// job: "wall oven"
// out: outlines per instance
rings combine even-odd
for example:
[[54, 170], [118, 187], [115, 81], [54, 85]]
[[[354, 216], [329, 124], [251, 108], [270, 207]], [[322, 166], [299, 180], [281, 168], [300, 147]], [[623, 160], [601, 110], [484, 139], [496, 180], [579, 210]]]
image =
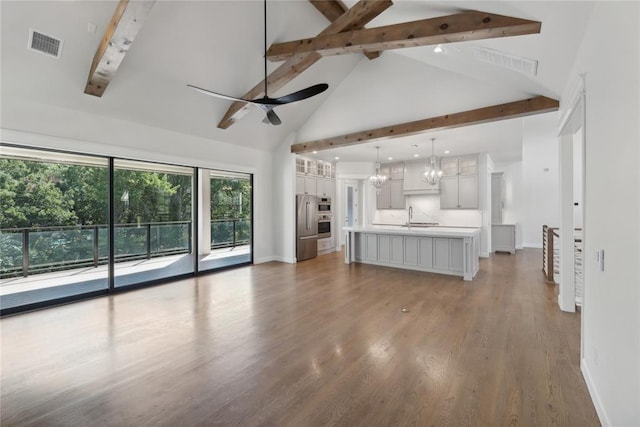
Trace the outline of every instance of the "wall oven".
[[331, 215], [323, 214], [318, 214], [318, 239], [328, 238], [331, 237], [331, 224], [332, 220]]
[[318, 198], [318, 213], [321, 214], [326, 213], [330, 213], [331, 211], [331, 198]]

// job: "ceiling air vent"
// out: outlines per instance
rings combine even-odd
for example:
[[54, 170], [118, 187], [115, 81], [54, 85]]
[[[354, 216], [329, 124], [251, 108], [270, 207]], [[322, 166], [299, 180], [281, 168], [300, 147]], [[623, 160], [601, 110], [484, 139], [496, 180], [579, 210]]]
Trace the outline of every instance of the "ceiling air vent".
[[494, 50], [473, 45], [472, 50], [475, 58], [482, 61], [490, 63], [523, 73], [535, 76], [537, 72], [538, 61], [522, 57], [517, 56]]
[[48, 35], [42, 33], [34, 29], [30, 29], [28, 47], [30, 49], [56, 58], [60, 57], [63, 41]]

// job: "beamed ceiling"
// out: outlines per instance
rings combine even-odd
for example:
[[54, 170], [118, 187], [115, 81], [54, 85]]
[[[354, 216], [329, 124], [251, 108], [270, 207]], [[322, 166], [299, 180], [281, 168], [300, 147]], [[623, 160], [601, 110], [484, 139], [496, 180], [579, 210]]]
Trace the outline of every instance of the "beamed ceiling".
[[[592, 8], [590, 2], [537, 2], [323, 1], [269, 1], [268, 6], [268, 95], [277, 97], [317, 83], [329, 83], [329, 90], [310, 99], [276, 108], [284, 124], [273, 127], [262, 123], [262, 112], [250, 105], [204, 96], [185, 87], [187, 83], [237, 97], [252, 99], [264, 96], [263, 41], [263, 5], [261, 1], [144, 1], [2, 2], [2, 108], [11, 111], [15, 101], [43, 104], [115, 118], [235, 144], [271, 151], [294, 132], [293, 152], [319, 151], [317, 158], [370, 161], [376, 153], [369, 149], [372, 141], [397, 158], [408, 158], [415, 152], [425, 152], [429, 137], [438, 137], [437, 152], [454, 147], [457, 153], [488, 151], [500, 162], [519, 159], [523, 117], [555, 111]], [[30, 27], [64, 40], [62, 57], [57, 61], [24, 48]], [[536, 74], [513, 70], [513, 65], [531, 64], [528, 60], [538, 61]], [[444, 52], [434, 53], [435, 46], [440, 44]], [[478, 56], [495, 59], [488, 63]]]

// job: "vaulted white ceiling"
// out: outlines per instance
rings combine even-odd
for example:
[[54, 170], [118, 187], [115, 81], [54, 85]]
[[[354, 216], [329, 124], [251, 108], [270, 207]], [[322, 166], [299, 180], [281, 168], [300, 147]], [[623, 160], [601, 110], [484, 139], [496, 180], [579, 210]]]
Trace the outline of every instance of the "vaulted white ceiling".
[[[0, 1], [2, 25], [2, 110], [10, 111], [15, 102], [31, 102], [120, 119], [245, 146], [272, 150], [295, 131], [295, 142], [300, 142], [512, 101], [540, 94], [559, 99], [591, 12], [592, 3], [547, 1], [523, 2], [439, 2], [399, 0], [366, 27], [416, 20], [473, 9], [541, 21], [541, 34], [445, 45], [444, 54], [434, 54], [432, 46], [387, 51], [372, 61], [359, 54], [325, 57], [281, 90], [270, 95], [281, 95], [321, 82], [329, 83], [330, 90], [313, 98], [276, 109], [284, 124], [277, 127], [262, 124], [262, 112], [256, 109], [225, 131], [216, 127], [231, 102], [204, 96], [185, 87], [187, 83], [239, 97], [263, 78], [263, 10], [261, 1], [157, 1], [124, 61], [102, 98], [83, 94], [90, 65], [117, 1]], [[428, 137], [437, 136], [437, 150], [451, 149], [455, 153], [489, 151], [502, 161], [520, 158], [521, 118], [507, 121], [380, 142], [318, 154], [318, 159], [371, 160], [376, 156], [372, 146], [380, 144], [389, 156], [411, 158], [415, 152], [426, 155]], [[306, 0], [268, 2], [268, 43], [315, 36], [330, 23]], [[482, 46], [539, 61], [537, 76], [531, 76], [474, 59], [471, 46]], [[61, 59], [54, 59], [26, 49], [30, 27], [64, 40]], [[87, 31], [89, 22], [97, 25], [96, 32]], [[268, 63], [269, 72], [279, 65]], [[0, 117], [2, 127], [11, 126]], [[349, 7], [357, 2], [344, 1]]]

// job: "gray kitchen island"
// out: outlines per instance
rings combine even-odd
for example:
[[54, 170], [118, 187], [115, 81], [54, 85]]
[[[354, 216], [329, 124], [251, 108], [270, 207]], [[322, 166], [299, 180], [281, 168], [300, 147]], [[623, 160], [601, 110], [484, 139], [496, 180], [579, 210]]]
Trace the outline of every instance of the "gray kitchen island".
[[403, 226], [374, 226], [364, 227], [344, 227], [345, 237], [345, 263], [357, 262], [413, 270], [460, 276], [465, 280], [471, 281], [479, 269], [480, 228], [444, 227], [414, 228]]

